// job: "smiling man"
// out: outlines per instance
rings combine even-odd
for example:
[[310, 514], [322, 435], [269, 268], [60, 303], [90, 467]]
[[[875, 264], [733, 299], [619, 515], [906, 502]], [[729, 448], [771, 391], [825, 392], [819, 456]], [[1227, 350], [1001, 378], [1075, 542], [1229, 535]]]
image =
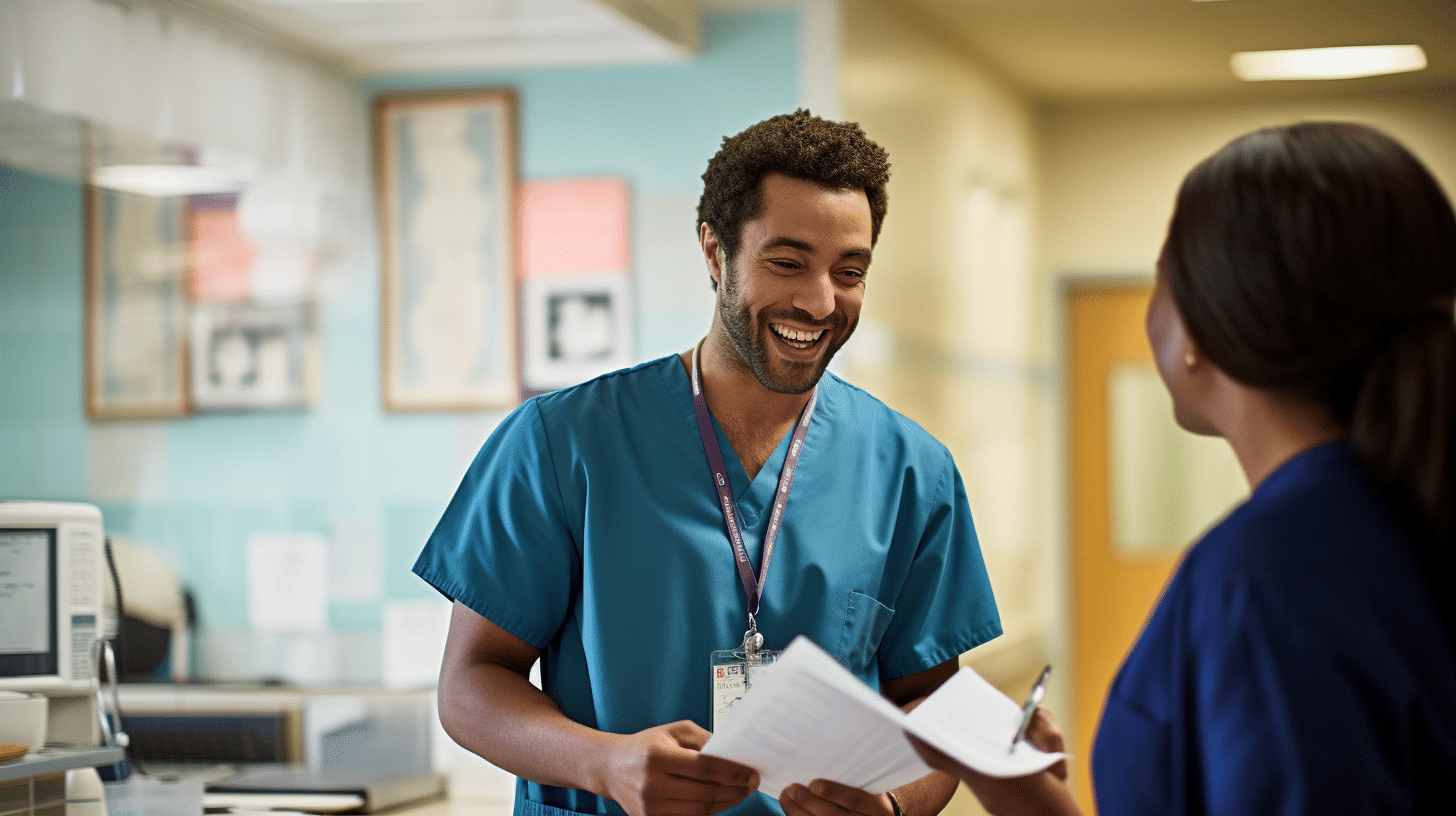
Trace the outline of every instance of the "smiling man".
[[[958, 656], [1002, 631], [959, 474], [948, 451], [918, 426], [825, 369], [856, 327], [886, 206], [887, 155], [854, 124], [827, 121], [802, 111], [765, 120], [726, 140], [705, 173], [697, 230], [717, 302], [707, 337], [689, 350], [529, 400], [502, 422], [480, 450], [415, 565], [415, 571], [455, 603], [438, 687], [441, 720], [457, 742], [518, 776], [516, 816], [758, 814], [796, 816], [935, 816], [954, 793], [955, 778], [936, 773], [879, 796], [819, 779], [790, 787], [779, 802], [757, 791], [756, 771], [700, 752], [715, 722], [730, 716], [745, 687], [796, 635], [808, 636], [891, 700], [906, 706], [933, 690], [956, 670]], [[540, 659], [542, 689], [527, 678]]]

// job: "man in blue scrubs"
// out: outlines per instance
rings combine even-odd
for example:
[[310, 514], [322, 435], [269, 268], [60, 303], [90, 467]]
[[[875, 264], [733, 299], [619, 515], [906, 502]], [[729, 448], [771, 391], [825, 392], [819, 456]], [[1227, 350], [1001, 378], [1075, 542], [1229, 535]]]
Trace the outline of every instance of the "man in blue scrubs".
[[[699, 211], [699, 238], [717, 302], [708, 335], [693, 349], [531, 399], [507, 417], [481, 448], [413, 569], [455, 603], [439, 686], [441, 722], [457, 742], [518, 776], [517, 816], [557, 816], [568, 813], [705, 816], [717, 812], [798, 816], [935, 816], [949, 800], [957, 780], [939, 772], [879, 796], [818, 779], [788, 788], [779, 802], [759, 793], [753, 769], [698, 752], [725, 703], [713, 680], [726, 669], [721, 656], [774, 652], [803, 634], [901, 706], [930, 693], [956, 670], [958, 656], [1002, 632], [961, 479], [948, 451], [921, 428], [825, 369], [856, 326], [886, 205], [887, 155], [854, 124], [825, 121], [802, 110], [766, 120], [729, 139], [709, 164]], [[539, 658], [543, 690], [527, 680]]]

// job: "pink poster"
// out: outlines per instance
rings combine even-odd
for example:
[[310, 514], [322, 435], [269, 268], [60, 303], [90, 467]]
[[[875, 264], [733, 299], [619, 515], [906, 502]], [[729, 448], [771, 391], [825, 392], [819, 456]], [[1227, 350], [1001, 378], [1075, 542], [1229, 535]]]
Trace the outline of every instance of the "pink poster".
[[521, 243], [523, 277], [554, 274], [603, 273], [626, 274], [628, 267], [628, 195], [625, 183], [616, 177], [525, 182], [521, 187]]

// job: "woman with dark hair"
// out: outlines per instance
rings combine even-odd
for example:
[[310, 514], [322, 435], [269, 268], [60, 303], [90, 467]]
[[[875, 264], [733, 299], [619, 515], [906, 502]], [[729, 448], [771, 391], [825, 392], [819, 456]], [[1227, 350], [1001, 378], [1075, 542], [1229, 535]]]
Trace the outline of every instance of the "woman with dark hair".
[[[1091, 772], [1101, 814], [1377, 813], [1452, 812], [1456, 803], [1456, 597], [1449, 589], [1456, 573], [1456, 215], [1435, 179], [1404, 147], [1376, 129], [1350, 123], [1308, 123], [1257, 131], [1237, 139], [1194, 168], [1180, 187], [1145, 324], [1155, 360], [1183, 429], [1228, 440], [1250, 484], [1252, 494], [1189, 550], [1111, 687], [1093, 749]], [[959, 774], [993, 813], [1076, 813], [1061, 769], [1007, 781], [986, 778], [919, 744], [930, 764]], [[1046, 750], [1061, 750], [1061, 738], [1050, 718], [1038, 712], [1031, 739]]]

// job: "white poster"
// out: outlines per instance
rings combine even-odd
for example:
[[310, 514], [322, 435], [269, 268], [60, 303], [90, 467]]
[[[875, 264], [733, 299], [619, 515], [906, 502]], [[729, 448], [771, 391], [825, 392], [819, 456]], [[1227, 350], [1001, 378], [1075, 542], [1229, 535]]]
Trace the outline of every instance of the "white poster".
[[315, 534], [287, 533], [253, 534], [247, 541], [249, 621], [255, 631], [316, 631], [325, 629], [327, 624], [327, 595], [329, 588], [327, 569], [327, 545], [323, 537]]

